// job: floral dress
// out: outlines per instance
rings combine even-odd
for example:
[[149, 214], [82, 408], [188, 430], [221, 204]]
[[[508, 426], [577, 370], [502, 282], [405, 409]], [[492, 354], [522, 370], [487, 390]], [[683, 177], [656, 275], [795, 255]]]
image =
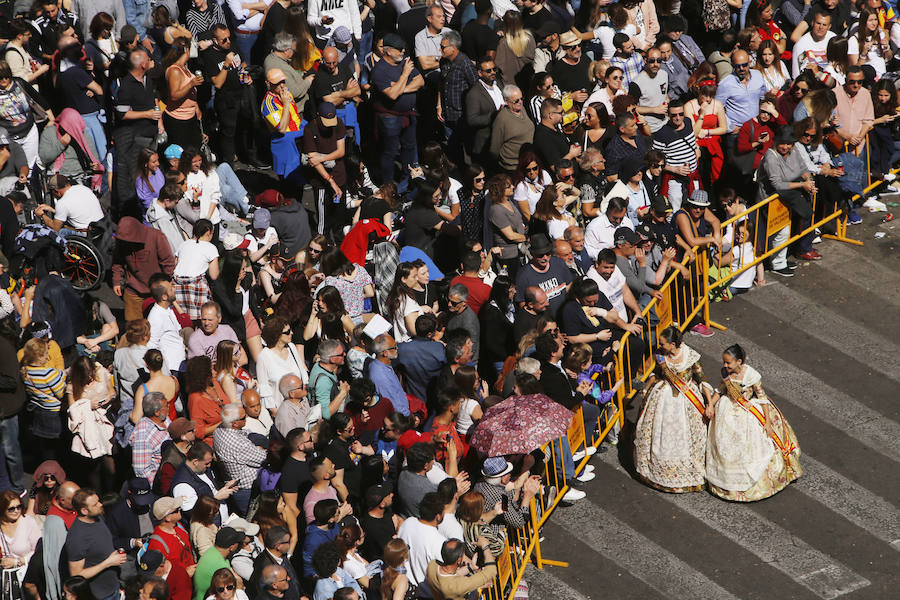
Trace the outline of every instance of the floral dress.
[[[719, 390], [722, 395], [715, 406], [715, 412], [709, 426], [706, 459], [708, 486], [713, 494], [727, 500], [746, 502], [761, 500], [777, 493], [803, 474], [799, 461], [800, 449], [795, 434], [786, 419], [768, 398], [761, 385], [761, 376], [754, 368], [745, 365], [742, 374], [730, 376]], [[760, 419], [771, 424], [773, 436], [767, 432]]]
[[704, 488], [707, 433], [703, 415], [685, 393], [678, 389], [676, 382], [703, 404], [702, 387], [711, 387], [705, 382], [699, 353], [683, 344], [674, 355], [666, 357], [657, 370], [657, 380], [649, 383], [649, 390], [636, 426], [634, 448], [634, 459], [637, 472], [648, 484], [660, 490], [677, 493], [699, 491]]

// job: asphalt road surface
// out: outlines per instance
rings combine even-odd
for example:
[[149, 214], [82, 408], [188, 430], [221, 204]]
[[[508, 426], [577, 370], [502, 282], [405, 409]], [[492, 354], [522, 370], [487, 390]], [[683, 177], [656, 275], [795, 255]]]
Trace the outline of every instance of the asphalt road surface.
[[[559, 507], [544, 529], [543, 556], [571, 563], [569, 567], [530, 568], [526, 575], [530, 599], [543, 600], [702, 598], [719, 600], [742, 599], [900, 599], [900, 401], [900, 263], [898, 249], [900, 225], [881, 223], [884, 213], [864, 214], [864, 225], [849, 228], [851, 236], [866, 242], [863, 248], [828, 240], [816, 246], [825, 259], [799, 268], [790, 280], [767, 271], [768, 286], [711, 307], [711, 318], [729, 328], [707, 339], [687, 334], [684, 342], [700, 352], [707, 376], [717, 382], [723, 348], [739, 342], [748, 353], [748, 362], [761, 372], [763, 386], [793, 426], [802, 450], [803, 477], [772, 498], [752, 504], [727, 503], [705, 492], [679, 495], [660, 493], [641, 484], [631, 476], [631, 445], [626, 442], [592, 458], [597, 478], [585, 485], [587, 497], [570, 507]], [[627, 419], [633, 424], [640, 406], [630, 406]]]

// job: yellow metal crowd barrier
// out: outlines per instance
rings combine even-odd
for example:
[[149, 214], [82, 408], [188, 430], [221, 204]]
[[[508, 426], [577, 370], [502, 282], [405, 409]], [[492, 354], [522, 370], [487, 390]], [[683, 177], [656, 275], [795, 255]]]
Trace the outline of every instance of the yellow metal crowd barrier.
[[[823, 225], [834, 221], [836, 233], [822, 236], [857, 245], [863, 243], [847, 237], [847, 214], [839, 208], [817, 220], [814, 215], [811, 225], [776, 246], [769, 247], [770, 237], [791, 224], [790, 209], [774, 194], [723, 222], [723, 231], [730, 226], [732, 236], [736, 235], [736, 223], [746, 220], [753, 223], [756, 235], [752, 236], [753, 261], [740, 261], [741, 266], [727, 277], [710, 281], [710, 252], [695, 247], [692, 253], [687, 253], [681, 262], [682, 270], [674, 269], [659, 289], [661, 297], [652, 299], [641, 313], [645, 324], [639, 336], [626, 332], [620, 340], [614, 370], [604, 375], [603, 389], [611, 389], [615, 381], [621, 378], [625, 381], [611, 401], [613, 410], [604, 412], [598, 420], [599, 433], [593, 446], [598, 447], [616, 425], [624, 426], [625, 408], [655, 369], [654, 355], [658, 353], [658, 332], [673, 324], [683, 331], [697, 321], [724, 330], [723, 326], [709, 319], [710, 292], [728, 283], [730, 279], [751, 268]], [[526, 526], [509, 532], [504, 550], [498, 558], [498, 578], [489, 586], [481, 590], [481, 597], [487, 600], [513, 600], [528, 563], [533, 560], [537, 569], [547, 565], [568, 566], [568, 563], [548, 559], [541, 553], [540, 530], [568, 490], [561, 455], [564, 442], [574, 454], [586, 444], [586, 433], [582, 412], [579, 408], [565, 437], [542, 446], [544, 457], [543, 489], [531, 502]], [[864, 194], [880, 185], [883, 181], [875, 181], [864, 189]], [[577, 473], [589, 458], [585, 456], [575, 467]], [[731, 248], [739, 248], [740, 244], [732, 237]], [[814, 195], [813, 210], [815, 215], [816, 199]]]

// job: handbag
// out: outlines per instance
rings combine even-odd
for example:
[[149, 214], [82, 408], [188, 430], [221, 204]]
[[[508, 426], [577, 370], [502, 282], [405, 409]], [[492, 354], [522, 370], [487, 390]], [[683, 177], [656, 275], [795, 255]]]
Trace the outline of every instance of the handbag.
[[[737, 151], [732, 155], [731, 160], [732, 164], [744, 175], [748, 175], [754, 172], [754, 164], [757, 153], [756, 150], [751, 150], [750, 152], [742, 154], [737, 153]], [[750, 122], [750, 138], [752, 142], [755, 135], [755, 125], [752, 119]]]
[[[0, 581], [0, 600], [23, 600], [24, 597], [21, 589], [20, 574], [24, 576], [25, 566], [16, 568], [2, 570], [2, 581]], [[0, 532], [0, 547], [2, 556], [12, 556], [12, 553], [6, 540], [4, 535]]]

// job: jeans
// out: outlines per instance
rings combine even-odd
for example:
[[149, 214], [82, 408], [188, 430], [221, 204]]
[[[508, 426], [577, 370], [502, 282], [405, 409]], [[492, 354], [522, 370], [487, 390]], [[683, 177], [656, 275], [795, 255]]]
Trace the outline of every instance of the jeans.
[[598, 426], [598, 419], [602, 416], [603, 408], [591, 402], [584, 401], [582, 404], [585, 437], [587, 444], [593, 445], [598, 437], [595, 431]]
[[564, 483], [559, 477], [560, 472], [564, 473], [564, 480], [569, 480], [575, 476], [575, 467], [571, 449], [567, 437], [564, 436], [553, 441], [554, 453], [554, 459], [556, 470], [556, 481], [550, 483], [561, 487]]
[[370, 29], [369, 31], [363, 32], [359, 44], [359, 64], [363, 66], [360, 73], [360, 84], [365, 85], [369, 80], [369, 73], [365, 66], [366, 59], [372, 50], [372, 45], [374, 37], [374, 30]]
[[[394, 160], [399, 156], [401, 165], [401, 182], [408, 182], [408, 168], [410, 164], [418, 161], [416, 141], [416, 117], [412, 115], [405, 117], [386, 114], [377, 114], [377, 125], [381, 143], [380, 170], [381, 183], [391, 182], [394, 178]], [[407, 126], [403, 126], [404, 120], [408, 120]]]
[[237, 512], [241, 515], [246, 515], [251, 498], [251, 489], [239, 489], [232, 495], [231, 499]]
[[2, 446], [5, 461], [5, 465], [12, 488], [20, 492], [24, 490], [24, 469], [23, 462], [19, 440], [19, 430], [18, 415], [14, 415], [0, 419], [0, 442]]
[[249, 65], [250, 62], [252, 49], [258, 37], [258, 33], [248, 34], [246, 33], [234, 32], [234, 40], [240, 55]]
[[225, 206], [233, 209], [241, 215], [246, 215], [249, 209], [249, 205], [246, 200], [247, 192], [234, 172], [231, 166], [227, 163], [223, 162], [215, 168], [220, 181], [220, 188], [222, 195], [222, 201]]

